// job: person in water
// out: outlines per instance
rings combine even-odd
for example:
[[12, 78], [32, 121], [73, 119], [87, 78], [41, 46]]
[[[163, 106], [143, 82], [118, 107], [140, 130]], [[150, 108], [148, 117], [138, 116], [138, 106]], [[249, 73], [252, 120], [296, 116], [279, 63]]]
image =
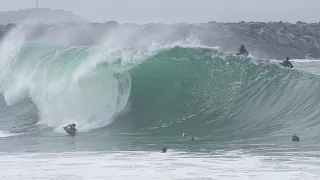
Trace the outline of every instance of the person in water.
[[167, 148], [165, 146], [162, 150], [162, 153], [166, 153], [167, 152]]
[[182, 138], [185, 139], [187, 138], [187, 133], [182, 133]]
[[76, 131], [76, 127], [75, 129], [76, 125], [74, 123], [69, 125], [68, 125], [70, 132], [73, 133]]
[[245, 45], [241, 45], [240, 49], [239, 47], [239, 52], [235, 55], [239, 55], [248, 56], [249, 54], [249, 53], [244, 46]]
[[289, 60], [289, 57], [286, 57], [284, 61], [281, 63], [280, 64], [285, 67], [293, 68], [293, 66]]
[[294, 142], [298, 142], [299, 141], [299, 137], [294, 134], [292, 137], [292, 141]]

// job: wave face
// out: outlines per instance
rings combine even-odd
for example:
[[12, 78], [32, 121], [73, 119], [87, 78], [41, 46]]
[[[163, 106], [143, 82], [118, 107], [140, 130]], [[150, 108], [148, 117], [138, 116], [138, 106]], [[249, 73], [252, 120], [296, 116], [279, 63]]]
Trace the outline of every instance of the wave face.
[[270, 136], [289, 138], [295, 132], [306, 133], [310, 136], [316, 135], [316, 130], [319, 126], [319, 102], [320, 98], [319, 91], [319, 80], [317, 76], [294, 70], [289, 70], [264, 61], [247, 60], [225, 55], [215, 50], [199, 48], [186, 48], [176, 47], [156, 55], [131, 70], [132, 82], [131, 98], [132, 102], [132, 110], [131, 114], [140, 124], [139, 128], [152, 136], [168, 136], [175, 137], [180, 133], [184, 132], [204, 138], [222, 140], [237, 140], [241, 141], [248, 140], [270, 139]]
[[213, 139], [219, 141], [239, 141], [269, 139], [273, 137], [273, 142], [286, 138], [296, 132], [311, 137], [315, 135], [320, 123], [318, 119], [319, 113], [320, 88], [318, 76], [295, 70], [288, 70], [270, 62], [251, 59], [245, 59], [225, 54], [214, 48], [198, 46], [177, 46], [173, 44], [162, 46], [143, 48], [128, 47], [124, 48], [113, 48], [102, 46], [71, 46], [51, 45], [40, 43], [25, 43], [21, 37], [10, 37], [20, 40], [18, 44], [2, 43], [0, 50], [1, 57], [0, 72], [1, 92], [7, 105], [11, 106], [23, 102], [28, 97], [37, 108], [38, 114], [38, 124], [42, 124], [53, 128], [57, 131], [61, 131], [62, 126], [73, 122], [77, 124], [80, 131], [88, 131], [114, 124], [119, 127], [129, 126], [128, 131], [150, 137], [167, 137], [174, 140], [184, 132], [202, 139]]

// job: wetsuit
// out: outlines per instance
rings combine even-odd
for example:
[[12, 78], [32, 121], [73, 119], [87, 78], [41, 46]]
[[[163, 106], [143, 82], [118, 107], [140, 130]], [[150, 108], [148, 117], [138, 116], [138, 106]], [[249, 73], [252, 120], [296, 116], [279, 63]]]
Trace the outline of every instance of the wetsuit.
[[285, 67], [293, 68], [293, 66], [289, 60], [285, 60], [281, 63], [280, 64]]
[[241, 55], [248, 56], [249, 53], [248, 52], [244, 47], [245, 46], [241, 46], [239, 49], [239, 52], [235, 55]]
[[292, 136], [292, 141], [297, 142], [299, 141], [299, 137], [295, 135]]
[[74, 130], [76, 130], [74, 125], [68, 125], [69, 127], [70, 132], [72, 132], [72, 133], [76, 131]]

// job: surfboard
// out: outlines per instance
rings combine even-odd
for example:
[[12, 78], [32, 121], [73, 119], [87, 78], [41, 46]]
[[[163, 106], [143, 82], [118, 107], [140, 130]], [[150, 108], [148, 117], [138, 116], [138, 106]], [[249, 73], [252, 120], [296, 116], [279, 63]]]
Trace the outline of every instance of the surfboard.
[[77, 130], [73, 131], [74, 132], [70, 131], [71, 130], [67, 127], [69, 126], [66, 126], [62, 128], [70, 135], [75, 135], [77, 132]]

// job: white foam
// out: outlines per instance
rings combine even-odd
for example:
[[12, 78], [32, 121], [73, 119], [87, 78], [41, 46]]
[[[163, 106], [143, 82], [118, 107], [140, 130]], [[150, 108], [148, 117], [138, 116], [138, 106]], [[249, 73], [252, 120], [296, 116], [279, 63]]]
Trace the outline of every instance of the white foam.
[[11, 133], [4, 131], [0, 131], [0, 138], [10, 137], [11, 136], [15, 136], [19, 134], [15, 133]]
[[[304, 63], [313, 63], [311, 62], [319, 63], [320, 61], [320, 60], [314, 59], [290, 59], [291, 62]], [[269, 61], [274, 62], [281, 62], [284, 60], [282, 59], [283, 60], [272, 59]]]
[[169, 149], [168, 153], [152, 152], [89, 152], [60, 153], [26, 154], [0, 155], [0, 179], [9, 179], [13, 180], [22, 178], [26, 180], [31, 179], [69, 179], [73, 180], [106, 179], [138, 179], [142, 180], [159, 179], [167, 180], [176, 179], [238, 179], [240, 180], [255, 179], [259, 180], [264, 179], [306, 179], [310, 180], [320, 178], [320, 173], [319, 168], [320, 162], [319, 158], [297, 156], [284, 156], [261, 156], [250, 154], [246, 154], [240, 151], [224, 152], [218, 152], [214, 155], [185, 153], [183, 152], [173, 152]]

